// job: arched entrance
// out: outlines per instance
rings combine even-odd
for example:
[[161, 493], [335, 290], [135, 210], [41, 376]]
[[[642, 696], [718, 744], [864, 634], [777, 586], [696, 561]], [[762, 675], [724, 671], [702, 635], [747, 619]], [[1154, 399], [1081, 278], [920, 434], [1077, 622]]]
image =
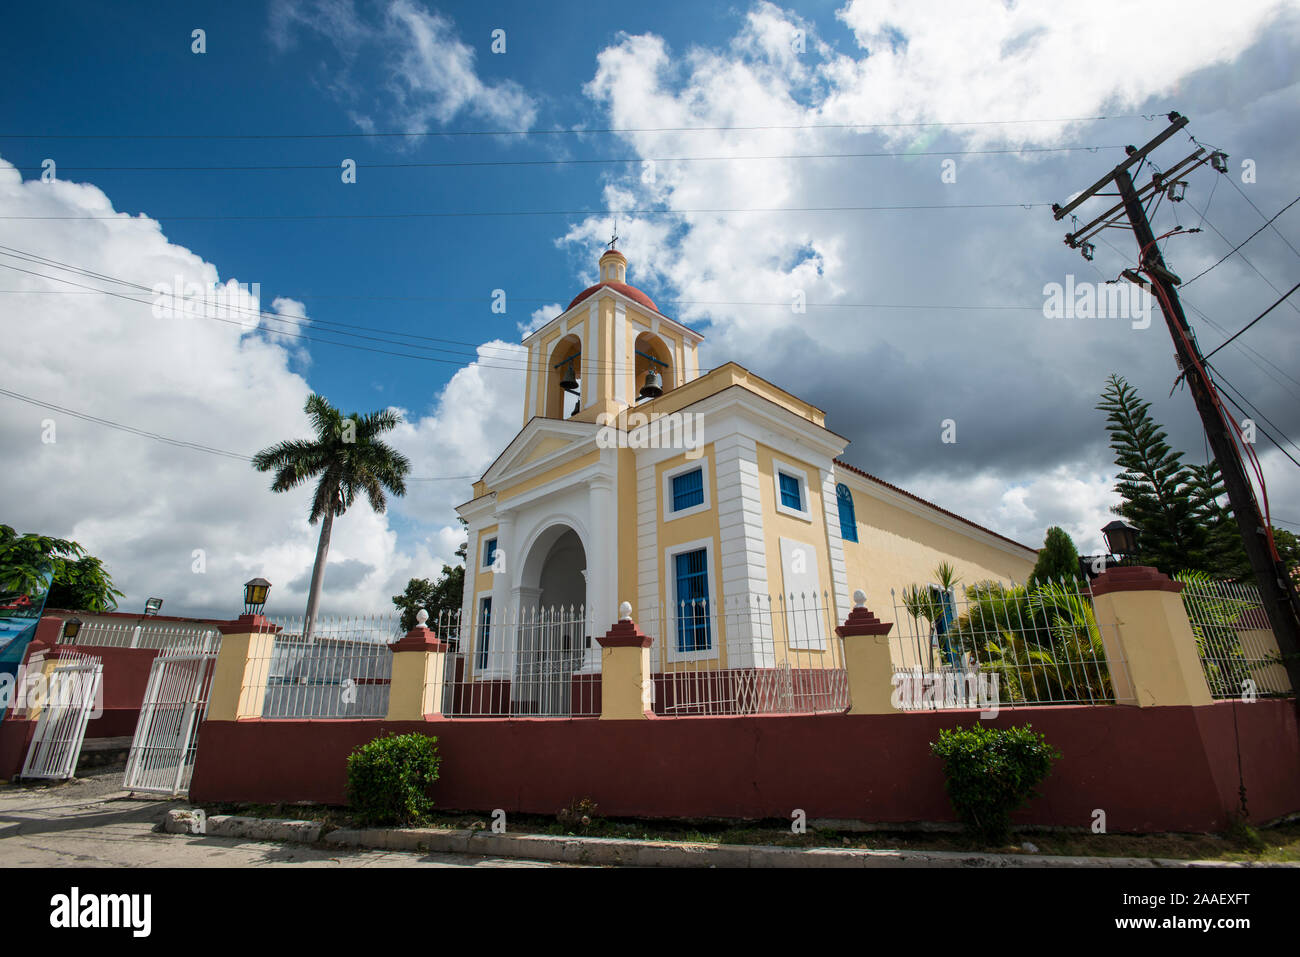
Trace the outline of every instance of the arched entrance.
[[573, 677], [589, 660], [593, 660], [586, 596], [586, 552], [578, 533], [570, 526], [555, 523], [535, 538], [522, 567], [518, 594], [520, 618], [516, 638], [516, 656], [511, 682], [511, 713], [525, 715], [561, 715], [570, 713]]

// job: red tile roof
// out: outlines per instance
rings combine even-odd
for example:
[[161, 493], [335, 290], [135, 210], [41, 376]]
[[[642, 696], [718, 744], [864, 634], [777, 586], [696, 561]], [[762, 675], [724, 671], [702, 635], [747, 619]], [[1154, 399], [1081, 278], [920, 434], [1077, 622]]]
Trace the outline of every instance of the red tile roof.
[[630, 298], [657, 313], [661, 312], [650, 297], [638, 289], [625, 283], [615, 282], [602, 282], [589, 287], [580, 293], [571, 301], [566, 309], [570, 309], [592, 295], [603, 287], [608, 287]]
[[918, 496], [843, 461], [836, 458], [834, 464], [875, 483], [907, 497], [934, 510], [997, 538], [1032, 552], [1037, 552], [1037, 550], [993, 531], [957, 514], [942, 508]]

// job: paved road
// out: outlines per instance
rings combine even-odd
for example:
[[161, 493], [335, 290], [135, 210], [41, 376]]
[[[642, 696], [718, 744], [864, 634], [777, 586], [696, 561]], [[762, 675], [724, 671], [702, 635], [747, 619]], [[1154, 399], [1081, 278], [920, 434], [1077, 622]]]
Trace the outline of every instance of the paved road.
[[121, 790], [123, 767], [94, 768], [87, 777], [57, 785], [0, 785], [0, 867], [138, 867], [161, 866], [192, 867], [294, 866], [319, 867], [556, 867], [547, 863], [449, 854], [425, 854], [379, 851], [349, 851], [235, 839], [168, 835], [155, 832], [154, 827], [171, 807], [186, 806], [181, 802], [133, 798]]

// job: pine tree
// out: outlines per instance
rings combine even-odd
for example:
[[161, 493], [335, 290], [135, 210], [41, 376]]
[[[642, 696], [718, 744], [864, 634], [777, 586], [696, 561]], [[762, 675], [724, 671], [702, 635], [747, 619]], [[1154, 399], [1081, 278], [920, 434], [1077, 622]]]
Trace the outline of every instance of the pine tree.
[[1071, 538], [1061, 527], [1053, 526], [1047, 530], [1043, 546], [1039, 552], [1037, 561], [1027, 584], [1034, 585], [1050, 582], [1071, 581], [1080, 576], [1079, 555]]
[[1169, 447], [1165, 430], [1150, 417], [1149, 406], [1123, 378], [1112, 373], [1097, 409], [1107, 414], [1107, 429], [1120, 473], [1115, 488], [1124, 500], [1111, 510], [1139, 529], [1137, 563], [1152, 565], [1169, 574], [1189, 569], [1202, 569], [1219, 575], [1219, 570], [1206, 567], [1207, 532], [1200, 523], [1196, 474], [1182, 462], [1182, 454]]
[[1226, 492], [1217, 462], [1212, 460], [1204, 466], [1188, 466], [1192, 479], [1192, 499], [1196, 508], [1197, 520], [1205, 531], [1205, 548], [1202, 566], [1215, 577], [1241, 580], [1253, 578], [1253, 571], [1232, 511], [1225, 502]]

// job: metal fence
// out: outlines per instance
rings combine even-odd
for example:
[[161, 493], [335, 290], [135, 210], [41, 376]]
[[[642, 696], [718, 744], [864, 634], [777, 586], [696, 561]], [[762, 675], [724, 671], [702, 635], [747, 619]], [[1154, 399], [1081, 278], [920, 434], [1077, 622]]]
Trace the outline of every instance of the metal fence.
[[455, 718], [492, 717], [591, 717], [600, 715], [600, 646], [594, 639], [594, 625], [583, 606], [538, 607], [479, 615], [471, 622], [463, 623], [459, 612], [443, 613], [429, 623], [436, 636], [450, 646], [445, 662], [442, 704], [444, 716]]
[[901, 710], [1010, 707], [1055, 704], [1104, 704], [1116, 701], [1111, 669], [1127, 667], [1117, 656], [1119, 647], [1114, 625], [1098, 626], [1088, 582], [1063, 581], [1027, 586], [985, 582], [959, 590], [946, 590], [936, 585], [914, 585], [892, 593], [896, 626], [891, 641], [895, 706]]
[[392, 654], [389, 645], [404, 636], [398, 616], [387, 616], [332, 618], [317, 617], [309, 637], [304, 637], [303, 618], [272, 618], [260, 633], [275, 633], [268, 650], [263, 652], [253, 671], [265, 684], [263, 718], [386, 718], [392, 670]]
[[102, 713], [102, 684], [103, 666], [100, 658], [79, 652], [62, 652], [48, 678], [48, 684], [38, 702], [27, 702], [29, 712], [40, 705], [35, 728], [21, 771], [21, 778], [60, 779], [71, 778], [75, 772], [88, 722], [92, 716]]
[[220, 634], [215, 637], [204, 635], [163, 648], [153, 662], [125, 770], [123, 787], [128, 790], [173, 795], [187, 792], [194, 767], [199, 729], [205, 718], [220, 645]]
[[1177, 577], [1185, 584], [1181, 596], [1196, 639], [1200, 660], [1212, 697], [1223, 699], [1248, 695], [1279, 696], [1292, 694], [1291, 685], [1256, 584], [1219, 581], [1189, 575]]
[[60, 639], [60, 643], [85, 646], [160, 649], [181, 645], [192, 645], [204, 639], [219, 640], [220, 632], [217, 626], [200, 623], [183, 623], [161, 622], [145, 618], [136, 622], [121, 622], [87, 621], [82, 623], [74, 639]]
[[665, 716], [685, 716], [839, 712], [849, 708], [847, 676], [844, 665], [842, 640], [833, 632], [841, 619], [828, 593], [817, 595], [744, 595], [727, 597], [715, 606], [703, 600], [642, 610], [635, 620], [641, 631], [652, 638], [650, 661], [654, 714]]

